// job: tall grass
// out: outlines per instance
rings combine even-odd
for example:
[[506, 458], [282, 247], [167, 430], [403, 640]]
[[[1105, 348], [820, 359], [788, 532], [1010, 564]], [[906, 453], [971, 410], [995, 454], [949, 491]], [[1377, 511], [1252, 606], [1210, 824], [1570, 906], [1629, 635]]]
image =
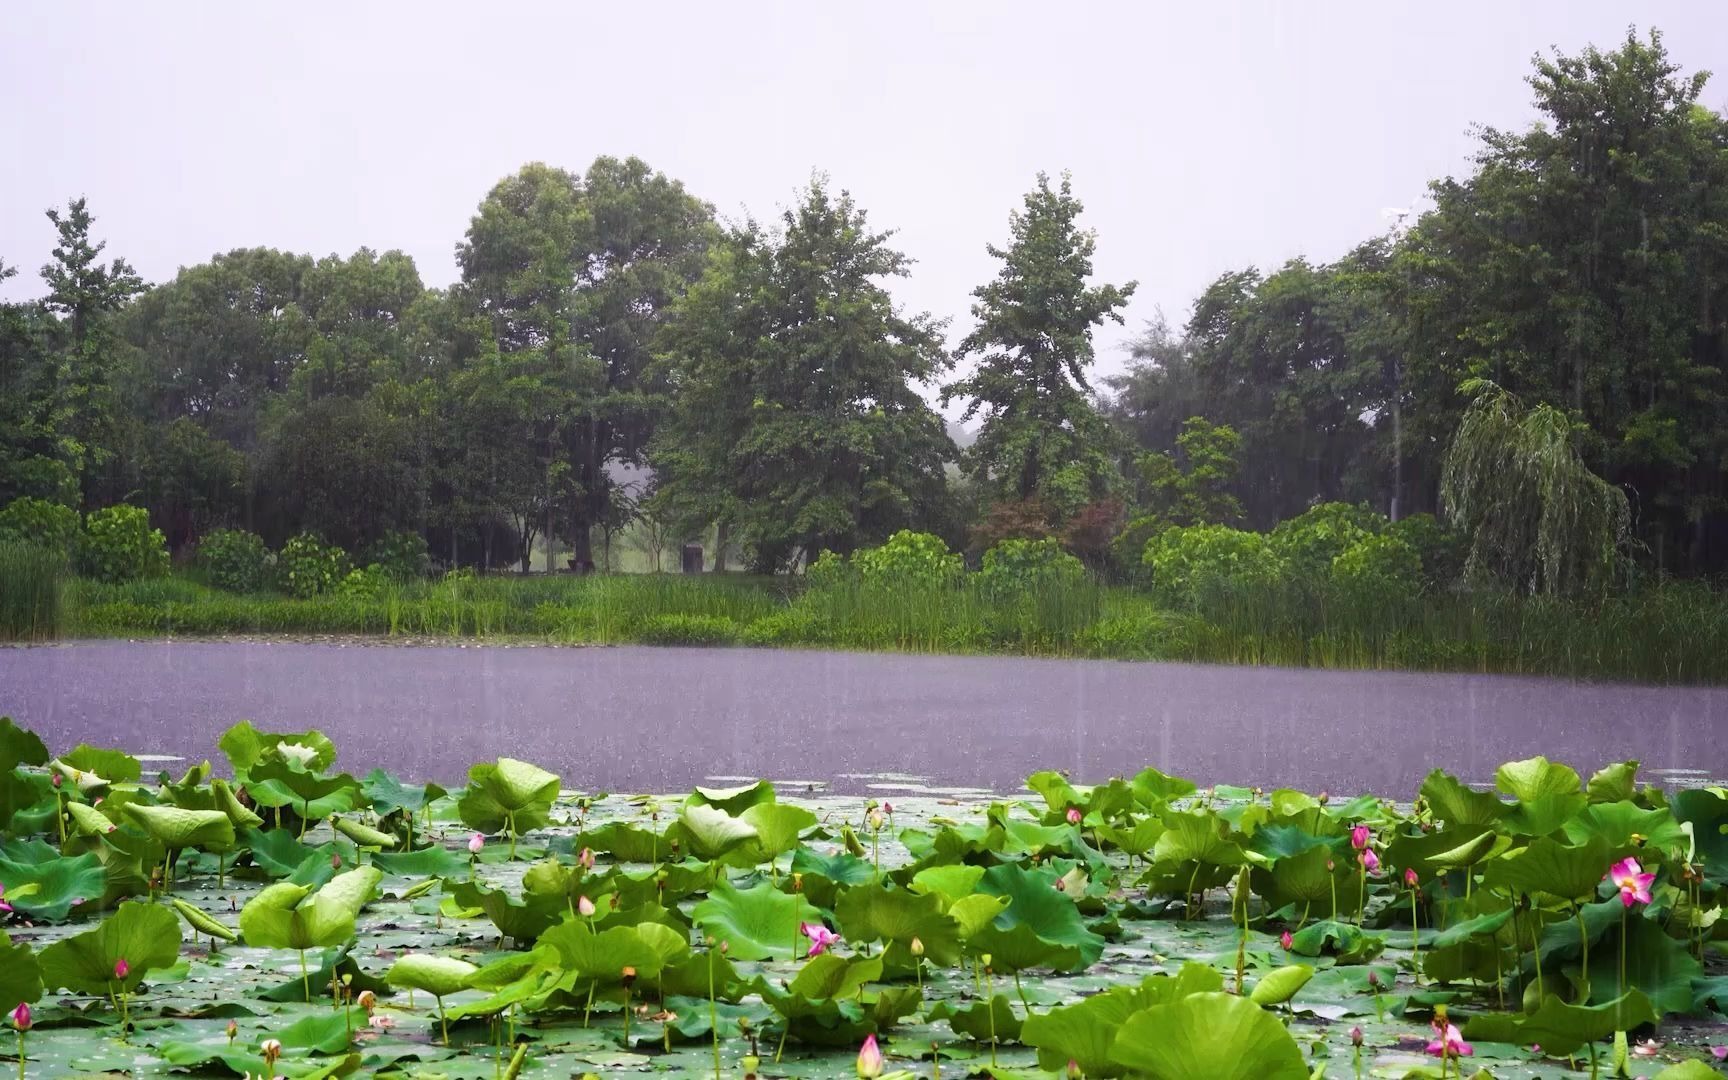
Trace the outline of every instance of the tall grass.
[[63, 611], [61, 603], [61, 581], [66, 566], [63, 556], [36, 546], [13, 542], [0, 542], [0, 640], [29, 641], [51, 640], [60, 636], [63, 630]]
[[1208, 587], [1184, 610], [1173, 610], [1142, 591], [1091, 584], [992, 594], [972, 579], [948, 587], [900, 588], [849, 580], [805, 590], [801, 581], [721, 575], [667, 575], [454, 577], [397, 587], [372, 595], [293, 600], [274, 594], [236, 596], [178, 576], [110, 586], [79, 580], [66, 583], [66, 612], [52, 620], [30, 622], [85, 636], [152, 634], [351, 634], [446, 638], [513, 637], [569, 643], [725, 643], [938, 653], [1002, 653], [1313, 667], [1521, 673], [1651, 682], [1728, 683], [1728, 593], [1699, 584], [1662, 584], [1610, 599], [1582, 602], [1478, 592], [1360, 596], [1296, 583], [1250, 587], [1225, 582]]

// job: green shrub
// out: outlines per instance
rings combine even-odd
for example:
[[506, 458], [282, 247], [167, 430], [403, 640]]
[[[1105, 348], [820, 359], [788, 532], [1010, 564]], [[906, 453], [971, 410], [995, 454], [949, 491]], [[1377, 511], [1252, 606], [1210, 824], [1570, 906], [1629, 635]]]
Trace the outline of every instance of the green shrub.
[[362, 568], [356, 568], [349, 571], [337, 586], [335, 591], [338, 596], [369, 600], [379, 598], [387, 591], [395, 580], [379, 564], [370, 564]]
[[1175, 602], [1192, 605], [1199, 594], [1214, 585], [1225, 582], [1250, 587], [1274, 587], [1280, 579], [1281, 566], [1265, 535], [1219, 525], [1173, 526], [1148, 543], [1141, 561], [1152, 570], [1154, 587]]
[[824, 550], [807, 569], [805, 574], [808, 587], [813, 589], [832, 588], [850, 580], [856, 575], [851, 563], [843, 556], [830, 550]]
[[637, 637], [645, 643], [660, 645], [718, 645], [735, 643], [739, 638], [739, 629], [734, 620], [721, 616], [682, 614], [666, 614], [646, 617], [638, 624]]
[[259, 591], [267, 584], [271, 557], [261, 537], [249, 531], [232, 529], [218, 529], [205, 536], [198, 545], [197, 560], [205, 571], [211, 584], [226, 591], [238, 593], [251, 593]]
[[1078, 558], [1066, 552], [1056, 539], [1048, 538], [1040, 540], [1012, 539], [1004, 540], [985, 552], [977, 583], [989, 595], [1007, 595], [1037, 590], [1079, 586], [1086, 581], [1085, 567]]
[[1399, 539], [1415, 550], [1421, 561], [1424, 584], [1431, 590], [1448, 588], [1461, 577], [1467, 550], [1466, 538], [1460, 533], [1444, 526], [1432, 514], [1413, 514], [1389, 525], [1386, 535]]
[[1317, 505], [1298, 516], [1279, 523], [1268, 536], [1272, 551], [1298, 575], [1317, 580], [1327, 575], [1335, 558], [1364, 537], [1383, 533], [1390, 525], [1387, 518], [1364, 505], [1331, 502]]
[[333, 592], [348, 574], [348, 557], [339, 546], [325, 544], [314, 534], [302, 533], [290, 539], [278, 554], [277, 565], [282, 587], [294, 597], [302, 599]]
[[767, 615], [750, 622], [741, 632], [741, 640], [746, 644], [757, 646], [789, 646], [831, 644], [833, 640], [833, 631], [826, 621], [809, 611], [801, 608], [791, 608]]
[[63, 629], [59, 581], [67, 566], [64, 557], [42, 545], [0, 539], [0, 640], [44, 640], [58, 637]]
[[43, 549], [59, 553], [63, 559], [70, 560], [79, 536], [79, 520], [77, 512], [68, 506], [42, 499], [25, 496], [15, 499], [0, 510], [0, 542], [14, 542], [34, 545]]
[[87, 576], [103, 582], [118, 583], [166, 573], [169, 565], [169, 556], [164, 535], [150, 526], [147, 510], [120, 503], [88, 514], [80, 542], [78, 559], [80, 571]]
[[1419, 592], [1422, 584], [1422, 562], [1415, 548], [1392, 535], [1364, 536], [1333, 559], [1331, 570], [1332, 583], [1347, 596], [1362, 601], [1405, 599]]
[[942, 587], [956, 583], [962, 576], [964, 568], [961, 556], [950, 551], [945, 542], [933, 534], [902, 530], [893, 535], [881, 546], [856, 553], [852, 562], [862, 580], [868, 584], [888, 584], [897, 587]]
[[392, 532], [386, 534], [365, 549], [363, 561], [368, 567], [376, 566], [384, 576], [394, 581], [411, 581], [426, 577], [430, 566], [429, 548], [423, 536], [412, 532]]

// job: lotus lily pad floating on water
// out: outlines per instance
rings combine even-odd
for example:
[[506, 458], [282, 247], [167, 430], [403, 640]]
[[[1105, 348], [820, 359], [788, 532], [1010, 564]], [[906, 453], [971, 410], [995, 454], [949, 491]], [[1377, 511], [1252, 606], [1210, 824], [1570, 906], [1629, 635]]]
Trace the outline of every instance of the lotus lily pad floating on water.
[[[1029, 777], [1030, 795], [879, 801], [825, 794], [783, 800], [767, 781], [653, 797], [562, 796], [551, 772], [508, 758], [477, 766], [456, 796], [384, 775], [332, 775], [337, 752], [324, 736], [229, 732], [232, 785], [201, 764], [144, 782], [116, 751], [73, 750], [60, 763], [101, 780], [84, 793], [31, 735], [0, 720], [0, 791], [0, 917], [14, 937], [0, 946], [0, 995], [36, 996], [31, 1059], [65, 1071], [212, 1069], [303, 1075], [551, 1074], [646, 1068], [673, 1075], [710, 1074], [757, 1056], [761, 1075], [929, 1074], [934, 1053], [945, 1075], [1084, 1076], [1353, 1076], [1358, 1048], [1364, 1075], [1409, 1075], [1436, 1030], [1465, 1029], [1475, 1065], [1547, 1079], [1576, 1075], [1556, 1047], [1614, 1065], [1617, 1045], [1645, 1075], [1708, 1052], [1665, 1026], [1672, 1015], [1717, 1010], [1723, 1004], [1728, 794], [1711, 788], [1672, 794], [1637, 786], [1631, 762], [1589, 775], [1538, 758], [1506, 765], [1489, 792], [1431, 773], [1413, 805], [1193, 784], [1154, 770], [1090, 785], [1051, 771]], [[529, 838], [525, 848], [469, 839], [476, 828]], [[301, 952], [299, 978], [282, 971], [273, 948]], [[154, 871], [176, 850], [174, 895]]]

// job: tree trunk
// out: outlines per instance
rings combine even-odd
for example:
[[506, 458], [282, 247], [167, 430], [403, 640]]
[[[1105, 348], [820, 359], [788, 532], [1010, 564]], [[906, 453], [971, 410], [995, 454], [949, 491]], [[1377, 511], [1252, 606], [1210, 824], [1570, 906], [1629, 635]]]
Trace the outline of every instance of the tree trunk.
[[729, 537], [729, 524], [722, 519], [716, 527], [715, 551], [713, 572], [723, 572], [727, 569], [726, 564], [726, 554]]

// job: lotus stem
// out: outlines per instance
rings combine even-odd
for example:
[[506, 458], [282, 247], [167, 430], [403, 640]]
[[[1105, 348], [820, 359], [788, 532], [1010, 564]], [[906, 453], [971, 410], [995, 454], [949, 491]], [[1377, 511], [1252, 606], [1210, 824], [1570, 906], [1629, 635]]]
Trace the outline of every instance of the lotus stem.
[[1579, 931], [1581, 950], [1581, 979], [1587, 989], [1589, 984], [1588, 965], [1588, 954], [1589, 942], [1581, 906], [1575, 904], [1575, 914]]
[[716, 1080], [721, 1080], [721, 1057], [714, 978], [714, 951], [711, 946], [708, 953], [709, 996], [711, 1029], [715, 1074]]
[[19, 1080], [25, 1080], [27, 1060], [25, 1046], [25, 1031], [21, 1028], [17, 1031], [19, 1048], [18, 1052], [19, 1062]]
[[516, 1046], [504, 1075], [504, 1080], [514, 1080], [518, 1077], [525, 1062], [529, 1044], [525, 1042]]
[[[60, 844], [63, 852], [67, 841], [65, 822], [65, 816], [64, 793], [62, 789], [56, 787], [55, 791], [56, 805], [56, 818], [59, 834]], [[22, 1059], [21, 1061], [21, 1076], [22, 1074]]]
[[303, 993], [306, 1000], [309, 1004], [312, 1000], [310, 992], [309, 977], [305, 956], [305, 952], [303, 949], [298, 951], [300, 971], [302, 976], [303, 986]]
[[443, 1045], [447, 1048], [449, 1044], [447, 1017], [441, 995], [435, 995], [440, 1020]]
[[1412, 967], [1413, 977], [1417, 985], [1420, 986], [1420, 959], [1418, 890], [1413, 886], [1410, 892], [1412, 916]]

